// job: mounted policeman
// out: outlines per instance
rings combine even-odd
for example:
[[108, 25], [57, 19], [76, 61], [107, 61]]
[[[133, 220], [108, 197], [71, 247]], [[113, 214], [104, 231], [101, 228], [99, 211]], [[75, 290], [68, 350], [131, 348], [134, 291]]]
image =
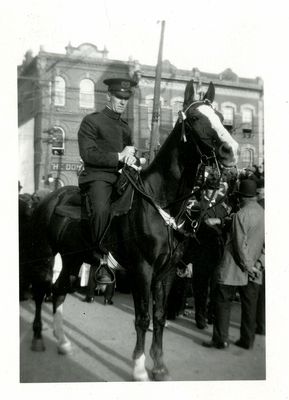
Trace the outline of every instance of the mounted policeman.
[[109, 221], [110, 210], [113, 187], [117, 180], [119, 175], [118, 171], [126, 164], [133, 165], [136, 161], [131, 131], [127, 123], [121, 117], [127, 106], [128, 100], [133, 93], [133, 89], [137, 83], [131, 79], [111, 78], [103, 81], [108, 88], [106, 107], [99, 113], [95, 112], [84, 117], [78, 133], [78, 140], [80, 155], [84, 164], [84, 168], [79, 177], [79, 187], [86, 200], [87, 207], [90, 219], [94, 249], [94, 257], [98, 271], [98, 276], [97, 280], [103, 283], [111, 282], [111, 276], [106, 264], [106, 255], [99, 245], [100, 240], [106, 228]]

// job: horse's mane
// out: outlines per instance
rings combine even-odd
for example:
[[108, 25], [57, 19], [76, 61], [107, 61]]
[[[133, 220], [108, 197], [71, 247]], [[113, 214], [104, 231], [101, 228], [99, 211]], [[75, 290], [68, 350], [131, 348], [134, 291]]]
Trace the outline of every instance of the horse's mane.
[[169, 156], [172, 152], [172, 148], [176, 147], [175, 146], [175, 142], [181, 138], [181, 125], [178, 123], [176, 123], [173, 129], [165, 140], [163, 144], [158, 151], [155, 158], [154, 159], [148, 167], [143, 170], [143, 175], [145, 176], [154, 170], [158, 166], [159, 168], [160, 164], [164, 169], [168, 165], [170, 161], [170, 157]]

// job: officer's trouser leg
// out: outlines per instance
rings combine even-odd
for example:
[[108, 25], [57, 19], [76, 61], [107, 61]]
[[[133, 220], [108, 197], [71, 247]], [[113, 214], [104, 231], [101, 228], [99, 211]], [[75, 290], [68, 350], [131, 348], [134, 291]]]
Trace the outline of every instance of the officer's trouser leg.
[[91, 219], [92, 228], [93, 242], [98, 248], [99, 242], [103, 235], [108, 223], [111, 201], [112, 190], [113, 188], [112, 183], [107, 182], [103, 181], [95, 181], [91, 182], [88, 188], [89, 204], [91, 216], [90, 221]]

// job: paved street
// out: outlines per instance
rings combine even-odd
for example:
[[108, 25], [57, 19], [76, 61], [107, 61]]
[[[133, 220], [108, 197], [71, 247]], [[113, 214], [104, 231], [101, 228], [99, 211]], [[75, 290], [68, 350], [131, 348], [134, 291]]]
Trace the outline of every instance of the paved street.
[[[73, 353], [68, 356], [62, 356], [57, 353], [56, 342], [52, 333], [52, 306], [49, 302], [43, 305], [44, 338], [46, 347], [45, 353], [35, 353], [30, 350], [32, 335], [32, 324], [34, 313], [34, 304], [32, 300], [25, 301], [20, 303], [20, 382], [131, 382], [132, 353], [135, 343], [136, 336], [133, 323], [134, 313], [131, 295], [116, 292], [113, 306], [103, 306], [101, 297], [97, 297], [94, 305], [83, 302], [84, 295], [77, 292], [68, 295], [64, 307], [65, 324], [67, 335], [73, 344]], [[183, 316], [174, 321], [169, 321], [169, 326], [165, 329], [164, 338], [164, 348], [165, 360], [170, 372], [173, 381], [236, 380], [264, 380], [266, 376], [265, 371], [265, 337], [257, 334], [254, 349], [249, 351], [236, 347], [233, 342], [238, 339], [240, 314], [240, 307], [239, 303], [234, 303], [230, 331], [231, 346], [226, 350], [208, 349], [201, 346], [202, 341], [210, 339], [212, 331], [211, 325], [203, 331], [198, 330], [194, 323], [193, 314], [188, 317]], [[146, 360], [148, 369], [152, 367], [149, 351], [152, 333], [148, 331], [147, 335]]]

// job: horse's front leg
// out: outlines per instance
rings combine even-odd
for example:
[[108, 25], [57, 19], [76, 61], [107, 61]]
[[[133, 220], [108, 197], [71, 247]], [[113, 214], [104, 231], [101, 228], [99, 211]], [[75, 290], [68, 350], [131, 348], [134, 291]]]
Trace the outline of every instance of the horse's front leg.
[[142, 273], [138, 274], [133, 277], [133, 286], [132, 290], [133, 294], [135, 310], [135, 326], [137, 338], [136, 341], [136, 345], [133, 354], [133, 379], [136, 381], [149, 381], [149, 377], [145, 365], [145, 342], [146, 332], [149, 326], [150, 319], [149, 310], [150, 291], [151, 273], [149, 270], [144, 267]]
[[163, 333], [166, 320], [166, 314], [167, 300], [169, 292], [172, 282], [172, 278], [171, 274], [165, 278], [161, 281], [156, 281], [152, 288], [153, 296], [153, 338], [151, 347], [150, 351], [150, 355], [152, 359], [154, 364], [152, 372], [153, 379], [157, 381], [164, 381], [171, 380], [168, 370], [164, 362], [163, 357]]

